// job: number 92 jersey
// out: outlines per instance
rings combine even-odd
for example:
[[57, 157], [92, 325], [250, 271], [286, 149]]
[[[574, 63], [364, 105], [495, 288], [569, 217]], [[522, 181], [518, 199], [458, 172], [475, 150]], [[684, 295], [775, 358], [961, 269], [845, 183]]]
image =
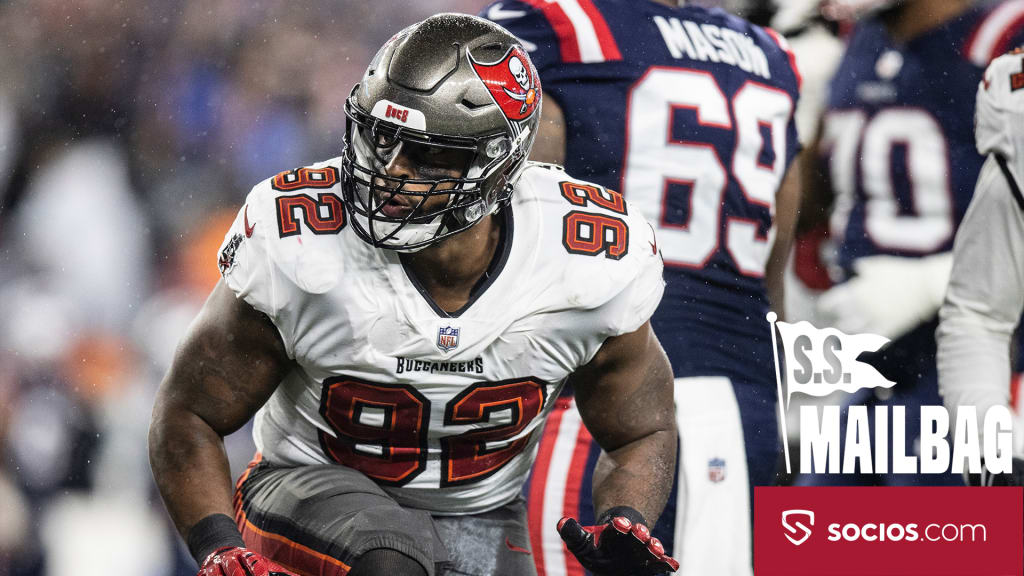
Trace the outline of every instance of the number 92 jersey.
[[858, 258], [880, 254], [913, 257], [951, 250], [954, 233], [968, 206], [984, 158], [976, 152], [973, 131], [976, 88], [989, 61], [1024, 39], [1024, 0], [977, 4], [952, 20], [905, 43], [894, 42], [879, 19], [870, 19], [858, 24], [832, 82], [828, 108], [823, 124], [822, 143], [835, 200], [831, 223], [832, 234], [840, 243], [839, 263], [847, 272]]
[[720, 10], [694, 6], [672, 7], [644, 0], [501, 0], [481, 13], [522, 38], [538, 70], [548, 99], [558, 102], [566, 117], [566, 171], [620, 191], [655, 226], [666, 266], [666, 298], [652, 321], [672, 363], [676, 377], [719, 375], [774, 385], [765, 313], [768, 307], [763, 278], [771, 243], [775, 193], [799, 146], [793, 114], [799, 95], [799, 77], [784, 41], [778, 35]]
[[567, 376], [589, 361], [607, 338], [636, 330], [651, 316], [663, 293], [662, 264], [650, 226], [618, 194], [568, 177], [561, 169], [530, 163], [515, 185], [511, 203], [495, 217], [504, 218], [503, 237], [486, 278], [461, 310], [449, 314], [437, 307], [393, 251], [374, 248], [360, 240], [346, 223], [339, 182], [340, 158], [278, 175], [254, 187], [221, 247], [219, 263], [226, 286], [272, 320], [296, 366], [256, 415], [254, 438], [265, 461], [278, 465], [341, 464], [357, 469], [384, 487], [399, 503], [439, 514], [468, 514], [489, 510], [516, 498], [530, 470], [543, 422]]

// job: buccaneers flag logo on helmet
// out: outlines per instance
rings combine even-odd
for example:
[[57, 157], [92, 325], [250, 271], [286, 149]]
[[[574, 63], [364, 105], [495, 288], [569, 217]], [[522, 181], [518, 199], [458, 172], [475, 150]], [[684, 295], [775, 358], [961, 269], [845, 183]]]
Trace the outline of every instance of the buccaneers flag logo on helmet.
[[470, 60], [476, 73], [484, 83], [493, 98], [508, 119], [517, 121], [525, 119], [534, 113], [540, 103], [541, 91], [540, 83], [537, 73], [529, 59], [519, 46], [513, 46], [498, 63], [484, 64], [475, 61], [470, 54]]

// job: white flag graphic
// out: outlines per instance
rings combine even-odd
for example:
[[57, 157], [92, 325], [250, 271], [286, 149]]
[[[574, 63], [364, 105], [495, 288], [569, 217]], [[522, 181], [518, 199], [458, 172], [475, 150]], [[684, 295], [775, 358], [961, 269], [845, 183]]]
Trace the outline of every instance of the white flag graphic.
[[876, 351], [888, 342], [887, 338], [872, 334], [846, 334], [834, 328], [818, 329], [805, 320], [795, 324], [776, 321], [786, 362], [787, 405], [794, 392], [820, 397], [839, 391], [850, 393], [865, 388], [891, 388], [896, 383], [888, 380], [873, 367], [856, 360], [861, 353]]
[[[794, 324], [778, 321], [775, 312], [768, 312], [767, 319], [771, 325], [773, 346], [775, 350], [775, 367], [778, 390], [780, 426], [783, 436], [787, 473], [791, 473], [788, 442], [785, 425], [785, 411], [794, 392], [820, 397], [839, 391], [850, 393], [864, 388], [892, 388], [896, 383], [887, 379], [873, 367], [856, 359], [862, 353], [876, 351], [890, 341], [886, 337], [872, 334], [846, 334], [834, 328], [818, 329], [805, 320]], [[787, 392], [783, 401], [779, 356], [780, 347], [785, 359]], [[776, 342], [776, 325], [781, 337], [781, 343]]]

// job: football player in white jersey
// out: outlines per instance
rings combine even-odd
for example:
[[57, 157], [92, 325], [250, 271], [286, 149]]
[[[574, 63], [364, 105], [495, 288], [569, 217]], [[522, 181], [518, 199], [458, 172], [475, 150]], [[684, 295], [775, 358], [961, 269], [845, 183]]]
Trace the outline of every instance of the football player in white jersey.
[[[253, 188], [220, 250], [221, 279], [185, 338], [157, 397], [150, 437], [152, 469], [167, 508], [205, 575], [534, 574], [520, 491], [534, 458], [543, 423], [566, 381], [574, 385], [582, 418], [606, 453], [594, 478], [596, 525], [583, 527], [569, 517], [557, 524], [572, 553], [596, 574], [656, 574], [677, 567], [648, 529], [660, 514], [670, 490], [676, 448], [671, 369], [648, 321], [663, 294], [662, 265], [652, 227], [616, 193], [572, 178], [556, 167], [526, 162], [536, 133], [542, 97], [536, 70], [519, 41], [497, 25], [470, 15], [434, 16], [395, 35], [377, 54], [346, 102], [346, 146], [341, 157], [279, 174]], [[232, 491], [221, 439], [254, 416], [257, 457]]]
[[[963, 405], [976, 406], [980, 417], [989, 407], [1009, 404], [1011, 373], [1011, 337], [1024, 309], [1024, 197], [1020, 190], [1024, 171], [1024, 52], [1019, 49], [993, 60], [978, 87], [975, 130], [977, 150], [987, 158], [978, 179], [973, 198], [955, 239], [952, 272], [945, 300], [940, 310], [940, 324], [937, 331], [939, 388], [946, 406], [951, 410]], [[969, 484], [1023, 485], [1024, 461], [1015, 457], [1011, 475], [968, 475]]]

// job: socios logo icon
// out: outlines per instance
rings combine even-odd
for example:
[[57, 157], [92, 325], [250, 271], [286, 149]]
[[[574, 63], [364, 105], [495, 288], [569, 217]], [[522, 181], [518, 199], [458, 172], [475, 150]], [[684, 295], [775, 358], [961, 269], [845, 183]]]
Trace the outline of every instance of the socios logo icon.
[[814, 525], [814, 512], [809, 510], [794, 509], [783, 511], [781, 518], [782, 525], [785, 531], [784, 535], [793, 544], [798, 546], [804, 543], [811, 535], [812, 531], [810, 527]]

